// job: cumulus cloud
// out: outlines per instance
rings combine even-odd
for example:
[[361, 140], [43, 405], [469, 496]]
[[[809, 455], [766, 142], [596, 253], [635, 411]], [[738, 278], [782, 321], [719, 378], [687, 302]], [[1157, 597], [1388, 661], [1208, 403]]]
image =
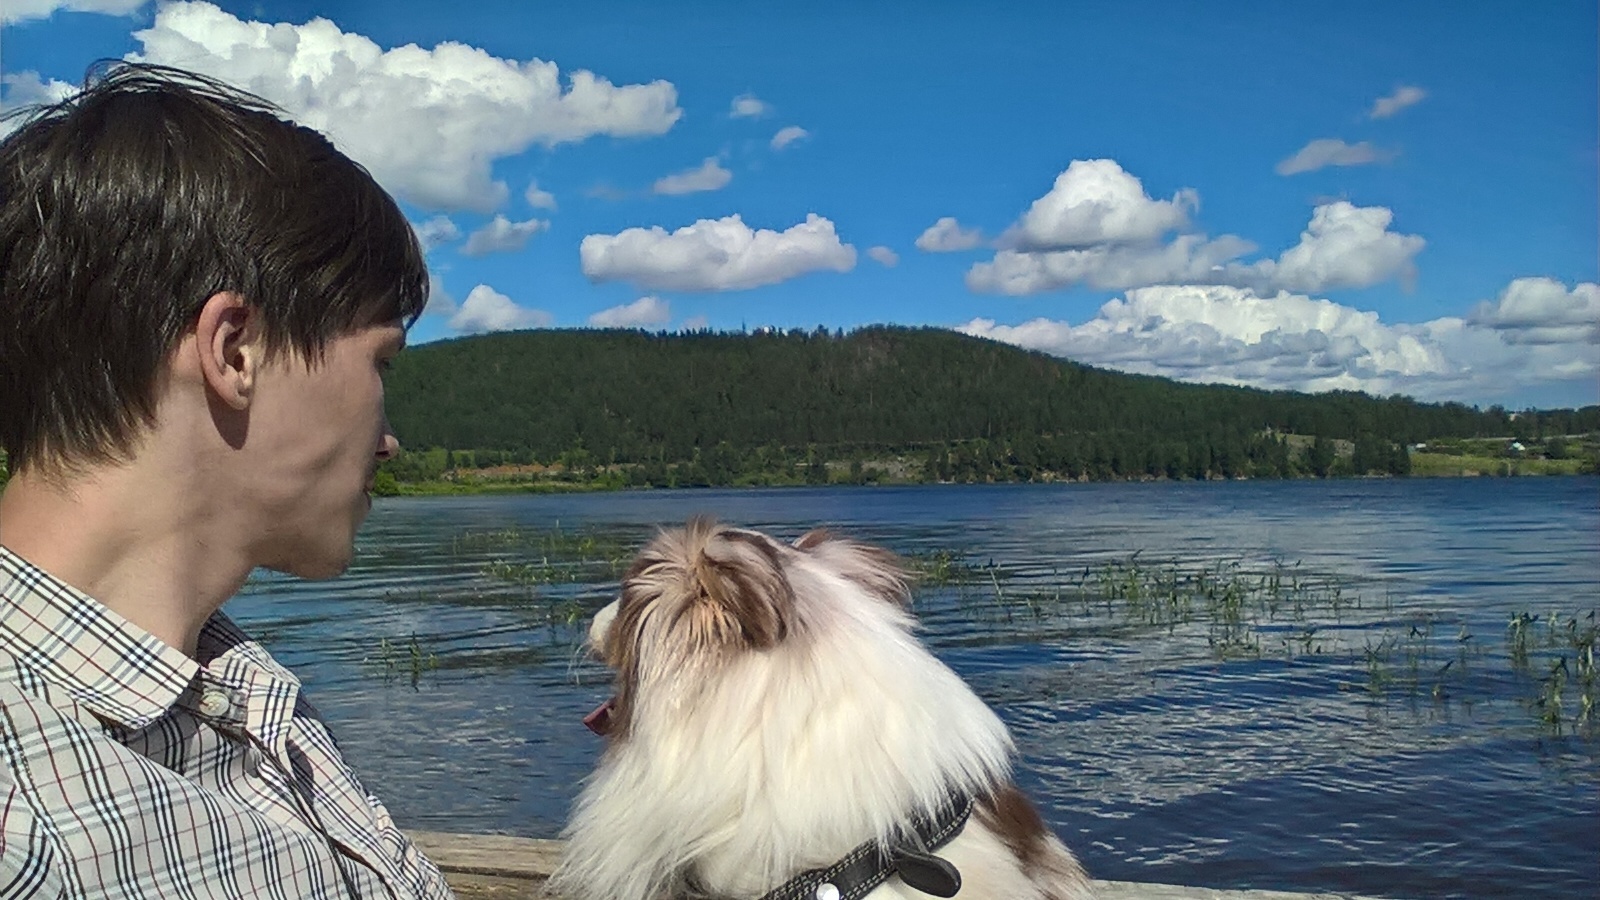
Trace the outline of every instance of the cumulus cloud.
[[458, 226], [448, 217], [441, 215], [432, 218], [422, 223], [411, 223], [424, 252], [428, 252], [443, 245], [460, 239], [461, 232]]
[[893, 250], [885, 246], [880, 245], [871, 247], [866, 251], [868, 256], [882, 265], [891, 268], [897, 265], [900, 257]]
[[469, 256], [481, 256], [493, 253], [520, 250], [531, 237], [548, 228], [548, 221], [532, 219], [515, 223], [502, 215], [497, 214], [490, 222], [470, 235], [462, 249], [463, 253]]
[[603, 328], [644, 328], [665, 325], [671, 317], [669, 304], [658, 297], [651, 295], [640, 298], [632, 303], [612, 307], [593, 314], [587, 319], [590, 325]]
[[1293, 155], [1279, 162], [1275, 168], [1276, 173], [1284, 176], [1318, 170], [1330, 166], [1351, 166], [1375, 163], [1389, 158], [1388, 154], [1379, 150], [1367, 141], [1352, 145], [1338, 139], [1318, 139], [1312, 141]]
[[663, 177], [655, 182], [652, 188], [653, 193], [663, 195], [678, 195], [719, 190], [731, 182], [733, 173], [721, 167], [717, 157], [707, 157], [699, 167]]
[[1182, 235], [1165, 244], [1129, 245], [1108, 244], [1083, 249], [1028, 253], [1001, 249], [991, 261], [972, 265], [966, 275], [966, 284], [973, 291], [1023, 296], [1080, 284], [1107, 291], [1156, 284], [1181, 283], [1210, 283], [1225, 279], [1231, 260], [1255, 249], [1253, 243], [1228, 235], [1212, 240], [1200, 235]]
[[1154, 200], [1147, 195], [1140, 181], [1111, 159], [1075, 160], [1057, 177], [1051, 191], [1034, 202], [1018, 222], [1002, 236], [1002, 244], [1023, 252], [1072, 249], [1109, 244], [1150, 242], [1187, 224], [1189, 213], [1198, 208], [1198, 195], [1191, 189], [1181, 190], [1169, 200]]
[[[23, 107], [52, 104], [65, 99], [77, 91], [76, 86], [63, 81], [52, 79], [46, 83], [36, 71], [27, 70], [12, 74], [0, 75], [0, 90], [5, 91], [0, 97], [0, 115], [5, 115]], [[0, 121], [0, 138], [10, 133], [23, 123], [18, 117]]]
[[369, 168], [384, 186], [409, 201], [428, 208], [489, 211], [505, 203], [510, 189], [492, 176], [492, 163], [539, 145], [550, 147], [599, 135], [620, 137], [662, 134], [680, 118], [675, 86], [665, 81], [620, 86], [584, 69], [563, 75], [555, 62], [507, 60], [463, 44], [446, 41], [429, 50], [412, 45], [385, 50], [363, 35], [343, 32], [333, 22], [319, 17], [301, 25], [244, 21], [205, 1], [161, 4], [151, 27], [133, 34], [143, 48], [134, 58], [196, 70], [250, 90], [276, 102], [298, 120], [329, 135], [339, 147]]
[[[1096, 316], [1078, 324], [1041, 318], [1012, 327], [988, 319], [974, 319], [958, 330], [1096, 365], [1188, 381], [1310, 391], [1349, 389], [1383, 395], [1399, 392], [1425, 399], [1458, 399], [1463, 396], [1502, 396], [1524, 387], [1559, 380], [1593, 378], [1600, 370], [1600, 352], [1577, 331], [1564, 343], [1518, 344], [1493, 327], [1450, 316], [1421, 324], [1383, 323], [1377, 314], [1287, 291], [1265, 297], [1245, 288], [1213, 285], [1151, 287], [1132, 290], [1102, 306]], [[1519, 284], [1515, 282], [1492, 308], [1501, 309]], [[1600, 291], [1600, 286], [1584, 283], [1571, 294]]]
[[508, 297], [483, 284], [479, 284], [470, 292], [465, 300], [450, 318], [448, 324], [451, 329], [463, 333], [478, 333], [549, 326], [554, 319], [548, 312], [519, 306]]
[[[1025, 295], [1083, 284], [1099, 289], [1116, 290], [1164, 284], [1233, 285], [1268, 295], [1277, 291], [1315, 292], [1339, 288], [1364, 287], [1392, 279], [1410, 280], [1415, 274], [1414, 258], [1427, 244], [1422, 237], [1389, 231], [1394, 214], [1385, 207], [1359, 207], [1342, 200], [1317, 206], [1299, 243], [1277, 258], [1246, 262], [1239, 259], [1257, 249], [1252, 242], [1230, 234], [1214, 238], [1187, 232], [1165, 240], [1166, 231], [1182, 225], [1199, 200], [1192, 191], [1181, 191], [1170, 201], [1155, 201], [1144, 195], [1140, 182], [1107, 159], [1089, 165], [1077, 160], [1057, 179], [1055, 188], [1000, 239], [1004, 246], [991, 260], [973, 265], [965, 275], [968, 288], [980, 292]], [[1042, 242], [1076, 245], [1054, 249], [1032, 249]], [[933, 244], [937, 226], [922, 236]]]
[[1343, 200], [1318, 206], [1299, 243], [1274, 261], [1262, 261], [1247, 267], [1229, 267], [1225, 281], [1261, 288], [1313, 292], [1336, 288], [1365, 287], [1395, 278], [1407, 280], [1415, 275], [1414, 259], [1427, 243], [1421, 236], [1399, 234], [1388, 230], [1394, 214], [1385, 207], [1357, 207]]
[[915, 247], [926, 252], [953, 252], [971, 249], [980, 245], [983, 239], [980, 231], [976, 229], [963, 229], [955, 217], [942, 217], [933, 225], [924, 231], [915, 241]]
[[531, 181], [524, 194], [525, 201], [533, 208], [553, 210], [557, 209], [557, 203], [554, 197], [550, 192], [540, 189], [536, 181]]
[[781, 150], [796, 141], [809, 137], [809, 132], [805, 129], [798, 126], [788, 126], [778, 131], [771, 140], [770, 145], [773, 151]]
[[31, 20], [49, 18], [58, 10], [116, 15], [127, 15], [145, 5], [146, 0], [7, 0], [0, 10], [0, 25], [9, 25]]
[[730, 118], [759, 118], [772, 113], [772, 107], [751, 94], [747, 93], [733, 98], [729, 114]]
[[431, 270], [429, 274], [430, 289], [424, 315], [448, 318], [454, 315], [459, 308], [454, 298], [447, 290], [437, 270]]
[[1535, 277], [1513, 280], [1495, 301], [1485, 301], [1477, 305], [1467, 319], [1469, 324], [1496, 331], [1503, 341], [1513, 344], [1568, 344], [1579, 343], [1600, 344], [1600, 285], [1582, 282], [1569, 291], [1562, 282], [1550, 278]]
[[593, 234], [584, 238], [579, 247], [582, 270], [592, 282], [629, 281], [646, 290], [708, 291], [738, 290], [782, 282], [816, 270], [850, 271], [856, 263], [855, 247], [841, 242], [830, 219], [809, 213], [805, 221], [781, 232], [766, 229], [752, 230], [738, 214], [716, 220], [701, 220], [670, 233], [660, 227], [628, 229], [616, 235]]
[[1401, 86], [1391, 94], [1380, 98], [1375, 101], [1369, 113], [1370, 118], [1375, 119], [1388, 118], [1426, 98], [1427, 93], [1424, 89], [1414, 86]]

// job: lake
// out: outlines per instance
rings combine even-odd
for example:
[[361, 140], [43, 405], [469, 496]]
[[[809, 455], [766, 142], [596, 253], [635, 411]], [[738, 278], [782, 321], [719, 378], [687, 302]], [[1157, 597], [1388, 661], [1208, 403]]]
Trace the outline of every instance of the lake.
[[406, 827], [554, 837], [601, 745], [579, 720], [609, 693], [605, 671], [583, 657], [579, 643], [589, 614], [611, 599], [621, 567], [653, 530], [703, 512], [790, 538], [819, 523], [903, 553], [922, 577], [915, 601], [932, 649], [1000, 712], [1018, 738], [1019, 782], [1095, 877], [1224, 887], [1346, 891], [1394, 897], [1593, 897], [1600, 880], [1600, 729], [1582, 706], [1595, 698], [1593, 655], [1600, 596], [1600, 478], [1522, 478], [716, 490], [378, 500], [346, 577], [316, 584], [260, 573], [227, 608], [299, 674], [364, 781]]

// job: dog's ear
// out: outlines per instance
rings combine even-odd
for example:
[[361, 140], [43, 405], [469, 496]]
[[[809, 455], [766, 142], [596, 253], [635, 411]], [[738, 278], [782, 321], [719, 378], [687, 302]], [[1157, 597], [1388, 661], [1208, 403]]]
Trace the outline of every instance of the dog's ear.
[[794, 592], [783, 570], [781, 555], [785, 548], [763, 535], [719, 526], [700, 520], [690, 523], [689, 543], [692, 560], [689, 574], [691, 594], [690, 608], [686, 610], [696, 637], [706, 643], [763, 649], [772, 647], [787, 635], [794, 608]]
[[795, 548], [806, 552], [826, 562], [843, 577], [857, 584], [869, 593], [893, 605], [906, 609], [910, 608], [910, 594], [904, 569], [898, 556], [887, 549], [843, 538], [819, 528], [802, 535], [794, 544]]

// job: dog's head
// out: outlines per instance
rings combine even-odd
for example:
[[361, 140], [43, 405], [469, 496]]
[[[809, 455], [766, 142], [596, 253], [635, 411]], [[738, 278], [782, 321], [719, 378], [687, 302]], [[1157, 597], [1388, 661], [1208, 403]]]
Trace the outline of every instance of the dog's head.
[[616, 696], [589, 720], [590, 727], [617, 740], [629, 734], [640, 686], [657, 679], [683, 679], [689, 673], [730, 664], [744, 655], [777, 652], [787, 645], [809, 640], [841, 602], [883, 604], [894, 609], [901, 622], [910, 604], [905, 575], [893, 553], [814, 529], [789, 545], [758, 532], [726, 526], [707, 518], [696, 518], [684, 528], [664, 531], [643, 549], [624, 578], [619, 598], [597, 614], [590, 627], [590, 644], [597, 657], [617, 673]]

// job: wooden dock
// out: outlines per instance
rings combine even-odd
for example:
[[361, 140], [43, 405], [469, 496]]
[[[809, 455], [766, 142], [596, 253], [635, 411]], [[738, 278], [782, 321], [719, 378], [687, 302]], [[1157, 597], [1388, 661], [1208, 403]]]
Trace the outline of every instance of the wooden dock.
[[[473, 835], [418, 831], [409, 833], [420, 849], [441, 868], [460, 900], [556, 900], [543, 886], [559, 858], [562, 842], [500, 835]], [[1096, 881], [1100, 900], [1368, 900], [1353, 895], [1240, 890], [1219, 890], [1170, 885], [1124, 882]]]

